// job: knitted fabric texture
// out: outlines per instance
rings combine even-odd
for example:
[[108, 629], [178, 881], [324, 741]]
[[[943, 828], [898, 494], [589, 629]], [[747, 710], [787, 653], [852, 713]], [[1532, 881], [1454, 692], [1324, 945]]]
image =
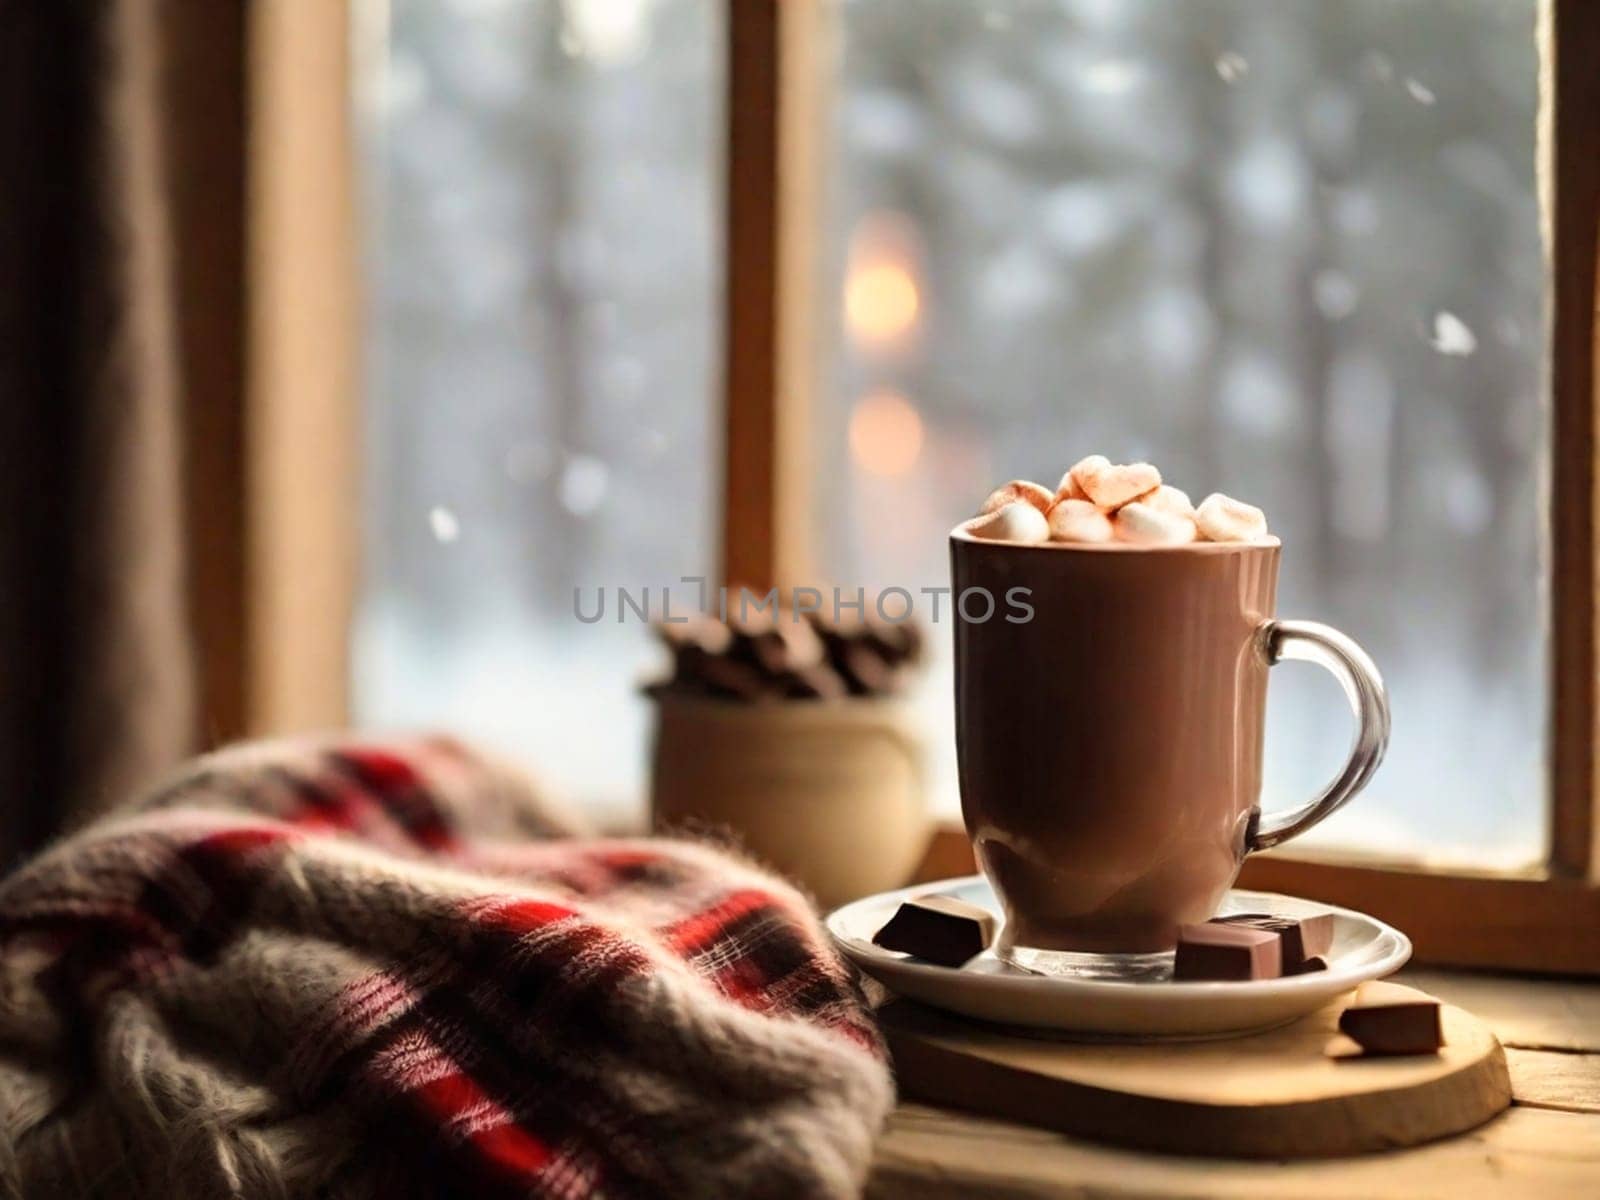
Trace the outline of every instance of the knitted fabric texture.
[[550, 1197], [845, 1196], [858, 1192], [893, 1093], [880, 1041], [847, 967], [832, 953], [805, 901], [784, 883], [711, 847], [667, 840], [579, 840], [526, 781], [451, 741], [372, 744], [325, 742], [248, 747], [211, 756], [136, 806], [59, 844], [0, 884], [0, 1194], [9, 1197]]

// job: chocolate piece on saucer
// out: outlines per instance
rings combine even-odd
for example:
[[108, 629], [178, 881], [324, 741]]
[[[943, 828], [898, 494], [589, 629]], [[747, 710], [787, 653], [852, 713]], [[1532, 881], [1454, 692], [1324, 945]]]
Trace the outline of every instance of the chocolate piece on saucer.
[[1172, 977], [1176, 981], [1242, 981], [1276, 978], [1281, 974], [1281, 938], [1276, 932], [1241, 924], [1210, 922], [1180, 927]]
[[873, 937], [874, 944], [892, 950], [901, 951], [943, 966], [959, 967], [985, 949], [993, 938], [995, 918], [988, 910], [946, 895], [930, 894], [902, 902], [895, 914]]
[[1313, 955], [1302, 960], [1291, 969], [1285, 970], [1284, 975], [1301, 975], [1324, 971], [1328, 970], [1328, 962], [1323, 956]]
[[1443, 1044], [1439, 1002], [1431, 998], [1381, 985], [1376, 987], [1369, 984], [1360, 988], [1353, 1003], [1343, 1010], [1339, 1019], [1339, 1030], [1359, 1045], [1364, 1053], [1371, 1055], [1405, 1055], [1435, 1053]]
[[1311, 958], [1321, 958], [1325, 969], [1327, 955], [1331, 949], [1333, 933], [1333, 917], [1330, 912], [1299, 918], [1256, 913], [1241, 913], [1214, 918], [1214, 923], [1245, 926], [1278, 933], [1282, 939], [1282, 974], [1291, 975], [1320, 968], [1301, 968]]

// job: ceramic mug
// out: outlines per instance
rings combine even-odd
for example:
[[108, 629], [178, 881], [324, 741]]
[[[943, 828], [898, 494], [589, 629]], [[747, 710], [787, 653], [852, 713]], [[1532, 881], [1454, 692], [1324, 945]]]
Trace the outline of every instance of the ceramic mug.
[[652, 818], [656, 830], [719, 829], [732, 832], [752, 855], [804, 886], [824, 908], [906, 883], [922, 858], [931, 831], [924, 796], [923, 739], [913, 713], [899, 700], [870, 698], [744, 704], [710, 699], [663, 696], [656, 701], [656, 730], [652, 758]]

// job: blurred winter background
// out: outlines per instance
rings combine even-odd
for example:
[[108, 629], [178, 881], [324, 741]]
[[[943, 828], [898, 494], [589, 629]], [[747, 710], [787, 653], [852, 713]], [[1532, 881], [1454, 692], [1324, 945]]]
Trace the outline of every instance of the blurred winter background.
[[[1538, 857], [1544, 840], [1547, 632], [1545, 324], [1535, 176], [1535, 0], [841, 0], [830, 103], [821, 314], [827, 349], [816, 407], [819, 549], [826, 582], [873, 587], [946, 585], [945, 533], [998, 481], [1021, 475], [1052, 481], [1083, 452], [1149, 458], [1197, 497], [1220, 488], [1264, 506], [1286, 545], [1280, 611], [1334, 623], [1364, 642], [1387, 674], [1395, 712], [1393, 751], [1369, 794], [1312, 836], [1324, 846], [1512, 866]], [[635, 684], [654, 658], [639, 624], [582, 625], [572, 617], [573, 586], [659, 587], [714, 567], [717, 474], [723, 12], [715, 0], [375, 0], [365, 6], [358, 99], [365, 137], [370, 312], [368, 541], [355, 670], [359, 717], [381, 723], [445, 722], [500, 741], [609, 816], [639, 812], [648, 716]], [[1276, 672], [1269, 721], [1267, 806], [1297, 803], [1337, 769], [1348, 733], [1342, 698], [1326, 676], [1296, 665]], [[937, 803], [956, 812], [947, 652], [922, 693], [935, 749]]]

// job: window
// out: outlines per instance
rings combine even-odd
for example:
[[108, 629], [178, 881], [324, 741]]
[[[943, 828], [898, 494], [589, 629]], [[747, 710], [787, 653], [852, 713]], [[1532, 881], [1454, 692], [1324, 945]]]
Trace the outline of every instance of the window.
[[637, 818], [647, 713], [635, 694], [651, 650], [643, 627], [574, 619], [574, 590], [659, 587], [712, 569], [717, 327], [720, 257], [717, 215], [722, 179], [719, 6], [694, 0], [569, 0], [565, 4], [397, 0], [371, 38], [359, 87], [369, 283], [365, 575], [355, 628], [353, 700], [358, 720], [383, 725], [450, 725], [504, 744], [602, 816]]

